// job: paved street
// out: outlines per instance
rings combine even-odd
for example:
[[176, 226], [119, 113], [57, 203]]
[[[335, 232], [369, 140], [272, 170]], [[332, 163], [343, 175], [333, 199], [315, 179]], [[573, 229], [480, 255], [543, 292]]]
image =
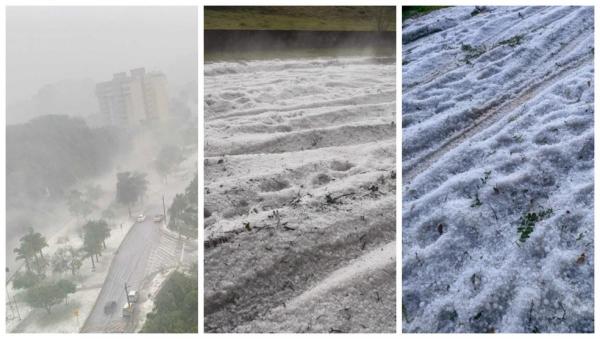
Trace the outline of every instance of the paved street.
[[[123, 284], [127, 283], [129, 290], [141, 290], [143, 280], [147, 273], [148, 262], [154, 249], [158, 248], [161, 240], [161, 224], [152, 222], [152, 215], [159, 214], [161, 209], [157, 206], [147, 210], [147, 218], [144, 222], [135, 224], [125, 238], [112, 262], [109, 272], [94, 308], [83, 327], [82, 332], [128, 332], [132, 327], [128, 320], [122, 316], [122, 308], [126, 301], [126, 296]], [[104, 309], [105, 305], [114, 301], [118, 304], [113, 313], [105, 314]]]

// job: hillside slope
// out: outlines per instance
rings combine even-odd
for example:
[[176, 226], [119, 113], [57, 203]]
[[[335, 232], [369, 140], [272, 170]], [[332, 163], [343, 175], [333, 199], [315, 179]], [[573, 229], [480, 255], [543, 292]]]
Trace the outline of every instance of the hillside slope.
[[403, 23], [403, 212], [403, 306], [403, 331], [408, 332], [594, 332], [593, 168], [594, 156], [594, 78], [593, 59], [594, 20], [592, 7], [455, 7], [436, 11]]
[[395, 88], [395, 63], [393, 59], [378, 58], [301, 59], [208, 64], [205, 68], [205, 218], [205, 264], [205, 330], [209, 332], [390, 332], [395, 331]]

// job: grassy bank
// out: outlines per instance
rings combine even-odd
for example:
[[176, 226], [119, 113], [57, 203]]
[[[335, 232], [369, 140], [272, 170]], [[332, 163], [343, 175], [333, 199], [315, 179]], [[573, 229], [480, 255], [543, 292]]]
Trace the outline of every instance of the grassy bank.
[[444, 8], [448, 7], [450, 6], [402, 6], [402, 21], [403, 21], [410, 18], [419, 16], [424, 15], [430, 12]]
[[383, 21], [384, 31], [396, 31], [396, 24], [395, 7], [353, 6], [246, 6], [242, 7], [234, 6], [212, 6], [204, 8], [204, 26], [206, 30], [223, 29], [266, 30], [305, 30], [338, 31], [377, 31], [377, 23]]

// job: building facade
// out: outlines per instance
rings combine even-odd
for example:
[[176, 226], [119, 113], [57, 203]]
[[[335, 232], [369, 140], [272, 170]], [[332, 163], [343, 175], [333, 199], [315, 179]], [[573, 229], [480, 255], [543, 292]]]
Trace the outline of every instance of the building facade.
[[130, 75], [124, 72], [114, 74], [112, 80], [96, 84], [96, 94], [99, 103], [100, 113], [108, 124], [119, 126], [134, 126], [144, 124], [150, 124], [154, 122], [165, 121], [168, 117], [168, 101], [167, 80], [164, 74], [157, 72], [152, 72], [146, 73], [145, 68], [138, 68], [130, 71]]

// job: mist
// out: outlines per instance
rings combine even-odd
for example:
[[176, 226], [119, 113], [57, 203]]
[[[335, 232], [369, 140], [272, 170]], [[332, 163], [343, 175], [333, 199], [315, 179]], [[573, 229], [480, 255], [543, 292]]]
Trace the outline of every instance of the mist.
[[[30, 117], [19, 117], [28, 111], [35, 115], [42, 114], [31, 101], [45, 86], [67, 82], [87, 90], [73, 100], [83, 103], [75, 107], [82, 110], [86, 104], [95, 102], [92, 83], [111, 79], [113, 74], [139, 67], [163, 72], [168, 78], [170, 93], [176, 93], [197, 79], [197, 12], [195, 7], [7, 7], [7, 24], [7, 119], [8, 123], [25, 122]], [[98, 108], [94, 107], [80, 114], [95, 114]]]
[[[88, 332], [197, 332], [197, 316], [191, 311], [176, 324], [160, 320], [178, 311], [170, 306], [197, 308], [197, 299], [161, 296], [162, 290], [190, 291], [197, 287], [197, 146], [198, 99], [197, 94], [197, 7], [9, 7], [7, 11], [6, 239], [7, 331], [55, 333]], [[154, 302], [154, 307], [144, 307], [141, 303]]]

